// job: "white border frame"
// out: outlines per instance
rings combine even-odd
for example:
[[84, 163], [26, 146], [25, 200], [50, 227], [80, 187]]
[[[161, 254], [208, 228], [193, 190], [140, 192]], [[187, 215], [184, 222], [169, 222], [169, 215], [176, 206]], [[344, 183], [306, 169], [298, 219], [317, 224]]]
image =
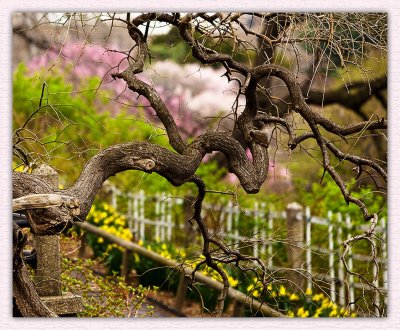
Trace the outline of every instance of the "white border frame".
[[[202, 329], [206, 327], [217, 327], [221, 329], [240, 329], [244, 327], [248, 329], [265, 328], [283, 329], [295, 327], [299, 329], [336, 329], [340, 327], [359, 329], [400, 329], [400, 287], [397, 281], [400, 277], [400, 270], [398, 266], [400, 259], [400, 217], [395, 216], [400, 213], [400, 196], [399, 192], [400, 172], [396, 166], [400, 159], [396, 152], [400, 149], [400, 143], [397, 133], [400, 121], [400, 102], [399, 98], [400, 84], [398, 80], [400, 71], [400, 1], [390, 0], [381, 3], [376, 0], [312, 0], [306, 1], [286, 0], [280, 4], [265, 0], [242, 1], [222, 0], [183, 1], [179, 0], [148, 0], [143, 3], [121, 0], [115, 3], [108, 0], [87, 1], [71, 0], [56, 4], [43, 0], [1, 0], [0, 5], [0, 27], [1, 53], [0, 70], [2, 77], [0, 81], [0, 228], [0, 240], [2, 247], [0, 251], [0, 327], [7, 329], [25, 328], [34, 329], [58, 329], [127, 328], [188, 329]], [[212, 319], [185, 319], [165, 318], [140, 320], [124, 319], [50, 319], [21, 319], [12, 317], [12, 276], [11, 251], [12, 241], [10, 221], [11, 209], [11, 135], [12, 121], [11, 117], [12, 101], [11, 93], [12, 83], [12, 38], [11, 21], [13, 12], [26, 11], [61, 11], [124, 11], [128, 9], [132, 12], [153, 11], [248, 11], [346, 11], [389, 12], [389, 98], [388, 102], [389, 106], [389, 212], [388, 216], [389, 240], [389, 270], [388, 283], [389, 291], [388, 318], [376, 319], [296, 319], [267, 319], [231, 318], [218, 320]]]

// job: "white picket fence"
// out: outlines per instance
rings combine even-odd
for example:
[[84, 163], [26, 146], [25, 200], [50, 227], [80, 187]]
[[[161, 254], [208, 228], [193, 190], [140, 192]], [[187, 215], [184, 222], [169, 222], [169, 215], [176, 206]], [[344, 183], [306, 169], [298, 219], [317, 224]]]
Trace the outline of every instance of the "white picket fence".
[[[345, 306], [345, 272], [343, 264], [340, 260], [341, 254], [340, 245], [342, 241], [350, 237], [355, 232], [367, 229], [368, 225], [352, 226], [350, 215], [334, 214], [329, 210], [326, 219], [311, 215], [310, 208], [306, 207], [304, 212], [300, 212], [297, 216], [305, 222], [305, 234], [304, 247], [306, 251], [306, 258], [304, 268], [312, 276], [307, 276], [307, 287], [312, 288], [313, 278], [317, 278], [329, 284], [331, 300]], [[269, 269], [276, 269], [280, 266], [274, 264], [274, 231], [278, 231], [275, 225], [280, 219], [282, 227], [282, 219], [286, 219], [286, 211], [276, 211], [266, 203], [256, 203], [252, 209], [241, 209], [229, 202], [225, 205], [205, 205], [205, 209], [213, 212], [213, 216], [216, 224], [210, 231], [224, 238], [227, 243], [234, 246], [244, 241], [252, 244], [252, 256], [265, 258]], [[135, 235], [136, 240], [150, 241], [171, 242], [174, 235], [184, 229], [184, 221], [175, 219], [174, 208], [183, 208], [183, 199], [168, 196], [164, 193], [149, 197], [142, 190], [134, 194], [130, 193], [126, 194], [113, 187], [109, 188], [111, 192], [111, 204], [115, 209], [119, 209], [119, 199], [124, 199], [127, 206], [125, 214], [130, 229]], [[387, 245], [383, 243], [378, 265], [382, 268], [382, 276], [378, 276], [374, 281], [374, 285], [380, 288], [383, 292], [387, 292]], [[372, 273], [377, 273], [377, 265], [373, 263], [371, 255], [354, 253], [350, 252], [347, 257], [347, 264], [350, 270], [354, 270], [354, 263], [362, 263], [369, 262], [373, 265]], [[351, 275], [347, 277], [349, 301], [354, 301], [356, 289], [369, 290]], [[316, 254], [328, 259], [327, 271], [321, 274], [315, 273], [313, 269], [313, 258]], [[254, 220], [252, 232], [241, 233], [241, 222], [244, 215]], [[386, 243], [387, 231], [385, 218], [380, 218], [376, 231]], [[323, 240], [325, 247], [320, 246], [313, 235], [317, 227], [319, 227], [317, 234], [323, 233]], [[380, 298], [377, 293], [375, 297], [376, 307], [381, 305]], [[151, 217], [145, 216], [151, 206]], [[343, 234], [347, 228], [347, 235]], [[286, 228], [281, 227], [280, 232]], [[179, 243], [174, 240], [175, 244]]]

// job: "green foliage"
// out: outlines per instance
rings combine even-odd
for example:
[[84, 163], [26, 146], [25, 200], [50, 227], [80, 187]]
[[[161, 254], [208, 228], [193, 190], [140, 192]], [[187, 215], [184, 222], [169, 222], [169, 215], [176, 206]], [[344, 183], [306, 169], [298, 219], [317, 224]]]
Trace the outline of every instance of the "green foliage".
[[[82, 312], [78, 314], [78, 317], [144, 317], [151, 316], [153, 311], [153, 306], [145, 304], [145, 297], [152, 290], [141, 285], [136, 287], [126, 284], [122, 277], [114, 276], [102, 276], [96, 275], [93, 269], [102, 262], [100, 260], [84, 259], [74, 259], [62, 258], [62, 268], [61, 281], [65, 291], [82, 296], [82, 302], [85, 308]], [[145, 309], [141, 308], [146, 305]]]
[[[314, 215], [326, 217], [329, 210], [335, 213], [349, 214], [351, 216], [353, 224], [364, 223], [361, 211], [356, 205], [351, 203], [347, 205], [339, 188], [330, 176], [326, 174], [323, 179], [322, 183], [312, 183], [310, 189], [303, 189], [307, 186], [307, 182], [303, 179], [299, 178], [294, 180], [295, 186], [295, 195], [299, 204], [311, 207], [311, 213]], [[373, 191], [371, 187], [367, 186], [357, 186], [354, 180], [353, 180], [348, 183], [348, 187], [353, 187], [353, 190], [350, 190], [353, 196], [361, 199], [367, 206], [370, 212], [377, 212], [381, 218], [387, 216], [387, 207], [385, 198]], [[322, 172], [320, 172], [320, 177], [322, 177]]]

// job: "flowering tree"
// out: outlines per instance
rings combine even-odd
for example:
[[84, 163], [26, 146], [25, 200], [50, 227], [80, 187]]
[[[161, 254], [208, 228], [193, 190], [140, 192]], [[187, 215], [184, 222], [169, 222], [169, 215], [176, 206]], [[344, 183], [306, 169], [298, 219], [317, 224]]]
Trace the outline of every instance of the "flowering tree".
[[[377, 191], [384, 190], [387, 177], [385, 163], [377, 159], [355, 154], [353, 146], [361, 139], [368, 139], [371, 133], [385, 135], [387, 120], [376, 113], [361, 121], [338, 123], [308, 103], [309, 91], [314, 81], [325, 83], [331, 74], [340, 75], [345, 83], [349, 83], [350, 72], [355, 71], [371, 86], [375, 82], [374, 70], [366, 67], [366, 57], [385, 58], [387, 20], [384, 14], [258, 14], [236, 13], [227, 14], [185, 13], [146, 13], [140, 14], [63, 15], [57, 18], [57, 31], [65, 33], [64, 27], [76, 26], [77, 31], [90, 41], [90, 30], [100, 21], [111, 22], [109, 29], [124, 28], [132, 40], [127, 50], [113, 48], [109, 43], [106, 48], [119, 52], [120, 62], [111, 67], [104, 79], [118, 93], [124, 89], [124, 96], [132, 105], [131, 98], [140, 97], [138, 102], [151, 107], [167, 134], [171, 150], [149, 142], [135, 141], [109, 146], [87, 161], [78, 180], [70, 188], [63, 190], [52, 188], [38, 176], [26, 173], [13, 173], [13, 198], [36, 194], [54, 194], [72, 199], [57, 206], [28, 212], [30, 221], [37, 234], [57, 233], [73, 221], [84, 221], [98, 192], [106, 179], [122, 171], [133, 170], [159, 174], [176, 187], [191, 181], [199, 189], [192, 217], [203, 236], [203, 263], [216, 271], [222, 278], [224, 287], [219, 296], [215, 312], [217, 316], [221, 315], [229, 286], [228, 277], [219, 264], [234, 264], [240, 268], [257, 268], [260, 272], [260, 282], [267, 287], [271, 273], [261, 259], [244, 255], [225, 244], [223, 238], [210, 235], [201, 217], [202, 203], [208, 190], [203, 181], [195, 172], [206, 155], [216, 151], [226, 156], [228, 170], [236, 176], [244, 190], [250, 194], [257, 194], [269, 173], [269, 161], [278, 146], [287, 150], [303, 150], [318, 161], [325, 175], [329, 175], [340, 189], [346, 202], [357, 205], [366, 222], [370, 224], [369, 229], [343, 242], [346, 254], [350, 245], [359, 240], [370, 240], [378, 220], [377, 214], [370, 212], [363, 198], [356, 197], [352, 192], [358, 187], [349, 187], [340, 169], [354, 168], [356, 180], [373, 176]], [[227, 86], [224, 90], [236, 92], [229, 109], [225, 102], [218, 102], [231, 125], [225, 125], [220, 121], [214, 130], [199, 131], [190, 141], [182, 131], [179, 117], [173, 110], [181, 100], [176, 94], [184, 94], [183, 88], [169, 83], [171, 79], [182, 79], [183, 74], [177, 77], [171, 63], [163, 73], [159, 63], [152, 65], [151, 31], [165, 25], [173, 27], [202, 72], [207, 72], [206, 66], [215, 66], [223, 73]], [[184, 101], [189, 109], [205, 109], [220, 81], [208, 79], [205, 96], [196, 98], [196, 93], [185, 95]], [[157, 73], [168, 75], [168, 83], [160, 84], [161, 78], [144, 74], [153, 67]], [[14, 293], [15, 297], [27, 296], [22, 285]], [[237, 54], [247, 55], [247, 62], [237, 60]], [[211, 107], [211, 116], [222, 116]], [[18, 239], [18, 228], [14, 228], [14, 235]], [[84, 64], [81, 71], [89, 70]], [[100, 70], [95, 61], [90, 62]]]
[[[237, 94], [237, 88], [230, 90], [226, 89], [223, 69], [204, 68], [200, 69], [199, 65], [191, 64], [182, 65], [169, 61], [158, 61], [145, 73], [139, 74], [140, 79], [149, 84], [154, 84], [155, 89], [171, 113], [179, 129], [185, 137], [195, 136], [204, 132], [212, 121], [206, 117], [214, 117], [220, 113], [224, 115], [228, 114]], [[26, 64], [28, 71], [32, 73], [39, 72], [43, 75], [48, 70], [52, 72], [62, 71], [68, 76], [67, 81], [73, 83], [75, 89], [79, 91], [81, 81], [90, 77], [98, 76], [101, 80], [100, 89], [110, 92], [112, 101], [105, 109], [114, 114], [118, 113], [122, 107], [128, 107], [130, 113], [137, 113], [137, 109], [143, 107], [148, 110], [145, 113], [150, 121], [157, 118], [146, 98], [140, 95], [137, 99], [133, 99], [123, 80], [114, 80], [111, 75], [127, 68], [126, 56], [119, 52], [112, 51], [96, 44], [87, 44], [83, 42], [74, 41], [66, 43], [61, 47], [54, 44], [50, 45], [48, 50], [43, 54], [39, 54], [28, 60]], [[118, 48], [112, 44], [109, 48], [113, 49]], [[167, 78], [172, 76], [176, 78], [172, 80]]]

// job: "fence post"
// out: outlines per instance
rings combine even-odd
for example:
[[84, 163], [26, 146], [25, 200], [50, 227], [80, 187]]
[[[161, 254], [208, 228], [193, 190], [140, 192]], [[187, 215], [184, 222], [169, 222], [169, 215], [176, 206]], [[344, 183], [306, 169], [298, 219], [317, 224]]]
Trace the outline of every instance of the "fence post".
[[305, 262], [303, 247], [304, 243], [304, 221], [302, 212], [303, 208], [300, 204], [294, 202], [287, 205], [286, 214], [287, 236], [287, 244], [288, 254], [289, 268], [294, 269], [288, 272], [288, 280], [293, 282], [293, 290], [295, 291], [304, 290], [304, 274], [298, 271], [300, 270]]
[[[58, 235], [33, 235], [37, 258], [37, 265], [34, 276], [34, 280], [37, 291], [43, 302], [52, 310], [57, 314], [61, 315], [71, 315], [82, 311], [83, 307], [79, 296], [73, 295], [70, 293], [62, 293], [62, 288], [60, 279], [61, 271], [61, 265], [60, 242]], [[57, 172], [49, 166], [44, 164], [33, 171], [33, 174], [41, 176], [51, 186], [58, 189], [59, 181]]]

